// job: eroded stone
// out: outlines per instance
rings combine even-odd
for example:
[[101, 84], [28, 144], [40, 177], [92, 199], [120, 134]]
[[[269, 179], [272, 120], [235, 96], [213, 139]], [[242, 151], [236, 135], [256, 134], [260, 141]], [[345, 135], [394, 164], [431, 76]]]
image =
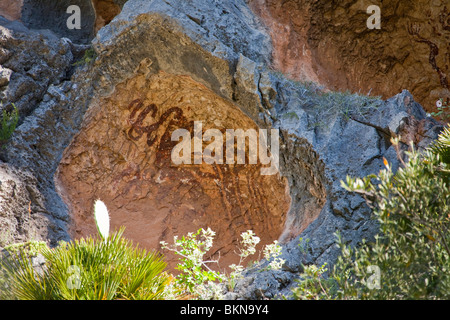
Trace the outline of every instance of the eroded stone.
[[[241, 233], [251, 229], [262, 239], [258, 248], [279, 238], [283, 230], [290, 203], [289, 191], [286, 180], [278, 175], [261, 176], [261, 163], [237, 165], [226, 164], [174, 165], [171, 159], [171, 152], [178, 142], [171, 140], [172, 133], [179, 128], [188, 129], [193, 136], [193, 121], [203, 121], [203, 130], [217, 129], [224, 133], [226, 129], [258, 129], [255, 123], [231, 103], [217, 96], [210, 90], [186, 76], [175, 76], [161, 72], [148, 78], [143, 75], [139, 75], [117, 86], [113, 95], [100, 101], [99, 105], [92, 108], [87, 117], [80, 133], [65, 152], [59, 168], [58, 178], [61, 194], [70, 208], [72, 218], [71, 233], [75, 238], [97, 233], [91, 210], [94, 199], [101, 198], [110, 209], [112, 228], [126, 227], [125, 236], [150, 249], [158, 249], [160, 240], [171, 243], [174, 235], [182, 235], [209, 227], [216, 232], [216, 241], [211, 254], [220, 253], [221, 267], [238, 262], [238, 257], [234, 252]], [[173, 256], [168, 255], [168, 262], [173, 266], [176, 261]]]

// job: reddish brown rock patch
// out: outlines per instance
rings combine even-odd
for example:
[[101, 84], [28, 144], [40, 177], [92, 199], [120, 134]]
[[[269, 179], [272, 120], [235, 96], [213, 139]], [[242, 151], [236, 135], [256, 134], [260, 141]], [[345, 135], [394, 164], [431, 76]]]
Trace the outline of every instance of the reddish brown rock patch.
[[[81, 131], [66, 150], [60, 164], [57, 179], [60, 192], [70, 208], [72, 220], [71, 233], [76, 238], [96, 233], [92, 212], [93, 201], [98, 198], [102, 199], [110, 210], [112, 228], [126, 226], [125, 235], [147, 248], [160, 249], [159, 242], [163, 240], [171, 244], [174, 235], [183, 235], [208, 226], [217, 233], [213, 252], [219, 253], [222, 268], [238, 261], [234, 251], [241, 232], [251, 229], [261, 238], [261, 245], [270, 243], [281, 235], [290, 203], [290, 198], [286, 180], [278, 175], [264, 176], [260, 174], [261, 164], [253, 165], [174, 165], [171, 159], [171, 151], [178, 142], [171, 141], [172, 132], [179, 128], [192, 129], [193, 121], [203, 121], [203, 132], [209, 128], [226, 129], [258, 129], [254, 122], [233, 105], [212, 93], [209, 89], [187, 77], [162, 73], [147, 78], [141, 74], [118, 86], [111, 97], [101, 100], [98, 105], [91, 107]], [[176, 261], [173, 256], [167, 255], [169, 265], [173, 267]]]
[[[346, 90], [380, 96], [386, 99], [406, 89], [412, 93], [415, 99], [429, 112], [436, 111], [435, 102], [439, 99], [450, 100], [449, 82], [450, 62], [450, 11], [447, 2], [442, 0], [424, 1], [370, 1], [348, 0], [335, 2], [325, 1], [297, 0], [280, 1], [270, 0], [249, 0], [250, 6], [266, 25], [274, 45], [273, 58], [274, 68], [297, 80], [316, 81], [331, 90]], [[378, 5], [381, 10], [381, 30], [371, 30], [367, 28], [366, 22], [370, 15], [366, 11], [369, 5]]]
[[119, 14], [121, 10], [120, 6], [115, 3], [114, 0], [93, 0], [93, 5], [96, 13], [95, 30], [95, 34], [105, 25], [110, 23], [115, 16]]
[[19, 20], [21, 17], [21, 11], [23, 3], [23, 0], [1, 0], [0, 3], [0, 14], [9, 20]]

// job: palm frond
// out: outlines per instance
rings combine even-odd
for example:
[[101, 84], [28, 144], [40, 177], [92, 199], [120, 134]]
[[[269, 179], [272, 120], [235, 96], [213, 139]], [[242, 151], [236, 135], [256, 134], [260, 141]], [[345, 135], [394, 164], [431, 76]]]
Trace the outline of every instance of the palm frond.
[[450, 126], [447, 126], [441, 133], [436, 141], [430, 146], [430, 150], [434, 153], [438, 155], [443, 164], [448, 165], [450, 165]]

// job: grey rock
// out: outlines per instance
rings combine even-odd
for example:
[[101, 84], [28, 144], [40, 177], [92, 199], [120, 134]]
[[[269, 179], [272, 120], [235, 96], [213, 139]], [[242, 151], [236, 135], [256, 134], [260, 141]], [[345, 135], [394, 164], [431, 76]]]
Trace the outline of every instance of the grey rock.
[[18, 22], [13, 23], [0, 19], [0, 31], [4, 34], [2, 45], [3, 55], [1, 59], [2, 68], [12, 70], [8, 84], [0, 88], [0, 95], [3, 101], [2, 108], [7, 108], [13, 103], [18, 107], [20, 118], [19, 123], [11, 138], [0, 152], [1, 166], [1, 182], [0, 199], [2, 215], [0, 219], [3, 243], [22, 242], [32, 239], [47, 241], [51, 244], [55, 244], [60, 240], [69, 240], [67, 229], [68, 216], [66, 207], [57, 194], [53, 177], [65, 146], [69, 143], [81, 121], [83, 108], [68, 109], [66, 105], [69, 101], [68, 90], [73, 85], [65, 79], [73, 61], [72, 49], [74, 45], [66, 39], [61, 39], [50, 32], [39, 32], [28, 29]]
[[19, 168], [2, 163], [0, 163], [0, 241], [0, 246], [4, 246], [13, 242], [24, 242], [30, 239], [41, 240], [46, 240], [48, 235], [49, 216], [44, 213], [45, 209], [44, 200], [40, 193], [37, 180], [30, 171], [23, 168]]
[[281, 299], [290, 295], [292, 285], [295, 283], [294, 281], [297, 277], [294, 273], [274, 270], [259, 271], [255, 272], [249, 272], [243, 275], [243, 278], [239, 279], [236, 284], [233, 292], [228, 293], [224, 296], [228, 297], [230, 296], [239, 300], [256, 300], [277, 299]]

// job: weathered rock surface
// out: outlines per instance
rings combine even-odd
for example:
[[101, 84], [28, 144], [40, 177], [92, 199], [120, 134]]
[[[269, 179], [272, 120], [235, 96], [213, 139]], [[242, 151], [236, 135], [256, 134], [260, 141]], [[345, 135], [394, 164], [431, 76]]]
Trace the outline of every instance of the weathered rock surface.
[[[100, 100], [96, 107], [91, 106], [80, 133], [65, 152], [59, 167], [58, 180], [60, 191], [71, 209], [72, 225], [71, 235], [77, 238], [97, 233], [91, 209], [95, 200], [100, 197], [110, 209], [112, 228], [126, 227], [124, 235], [148, 248], [159, 248], [160, 241], [172, 242], [175, 235], [182, 235], [209, 227], [218, 234], [212, 254], [219, 255], [224, 266], [238, 262], [239, 258], [234, 252], [241, 233], [251, 229], [262, 238], [259, 248], [279, 237], [284, 227], [285, 217], [291, 203], [286, 181], [275, 175], [265, 176], [260, 174], [261, 164], [250, 165], [208, 164], [204, 163], [176, 165], [172, 162], [171, 153], [179, 142], [170, 140], [174, 131], [182, 128], [189, 131], [189, 137], [197, 137], [194, 121], [201, 121], [203, 135], [208, 129], [219, 130], [220, 136], [229, 129], [258, 130], [254, 122], [235, 106], [186, 76], [169, 75], [161, 71], [157, 74], [138, 75], [116, 86], [114, 92], [110, 97]], [[171, 267], [175, 267], [179, 258], [167, 254], [166, 259]], [[224, 157], [228, 151], [224, 134], [219, 146]]]
[[48, 240], [52, 245], [61, 240], [69, 240], [67, 229], [68, 215], [66, 206], [60, 199], [55, 190], [53, 178], [63, 150], [70, 141], [83, 116], [83, 109], [67, 109], [63, 103], [69, 99], [71, 83], [66, 81], [72, 67], [73, 57], [72, 49], [77, 53], [76, 46], [66, 39], [61, 39], [50, 31], [36, 32], [28, 29], [18, 21], [11, 22], [0, 17], [0, 30], [1, 34], [0, 61], [2, 75], [6, 75], [0, 88], [0, 93], [3, 104], [1, 110], [10, 109], [13, 102], [19, 111], [20, 121], [12, 137], [0, 152], [2, 163], [2, 203], [1, 236], [4, 243], [31, 240]]
[[[348, 175], [363, 176], [383, 169], [383, 156], [397, 169], [398, 161], [389, 137], [401, 134], [406, 144], [410, 138], [421, 148], [434, 138], [442, 127], [427, 115], [407, 90], [386, 101], [354, 95], [324, 92], [313, 85], [291, 81], [269, 68], [273, 54], [272, 39], [243, 0], [206, 1], [156, 0], [129, 0], [114, 20], [99, 31], [93, 43], [97, 58], [90, 64], [81, 66], [68, 82], [63, 76], [39, 93], [43, 98], [25, 117], [3, 153], [6, 180], [20, 180], [15, 184], [36, 186], [30, 191], [1, 197], [21, 206], [31, 200], [32, 212], [39, 211], [43, 219], [26, 220], [26, 210], [18, 211], [17, 216], [41, 230], [45, 219], [49, 220], [47, 238], [56, 241], [95, 232], [91, 209], [94, 198], [102, 197], [110, 210], [113, 226], [125, 225], [130, 232], [126, 235], [152, 249], [160, 239], [170, 242], [171, 235], [196, 231], [200, 227], [211, 227], [217, 232], [215, 252], [220, 251], [224, 265], [228, 263], [240, 232], [252, 228], [266, 243], [278, 239], [283, 242], [285, 263], [282, 271], [249, 273], [230, 296], [251, 299], [269, 297], [287, 291], [303, 264], [332, 264], [338, 253], [334, 233], [339, 230], [347, 243], [355, 245], [364, 238], [371, 238], [377, 231], [377, 225], [363, 199], [342, 189], [339, 182]], [[205, 129], [280, 129], [280, 175], [261, 177], [258, 165], [233, 166], [217, 165], [174, 165], [169, 156], [175, 144], [169, 137], [176, 128], [192, 129], [192, 121], [203, 121]], [[6, 205], [9, 217], [14, 216], [13, 205]], [[299, 248], [300, 239], [308, 239], [307, 247]], [[68, 54], [74, 50], [66, 40], [59, 41], [68, 45]], [[19, 228], [19, 224], [8, 223], [8, 227]]]
[[[264, 0], [249, 0], [250, 6], [266, 25], [274, 45], [272, 66], [295, 79], [317, 81], [331, 90], [348, 90], [382, 96], [385, 100], [407, 87], [418, 101], [429, 112], [436, 111], [435, 102], [440, 98], [450, 100], [449, 82], [450, 50], [450, 13], [447, 1], [364, 1], [350, 0], [334, 2], [303, 0], [280, 1]], [[381, 29], [368, 30], [366, 23], [370, 15], [365, 12], [370, 5], [378, 5], [381, 10]]]
[[[268, 0], [247, 0], [248, 4], [265, 25], [273, 43], [272, 67], [293, 79], [302, 81], [307, 80], [316, 82], [332, 90], [348, 90], [382, 96], [385, 100], [407, 87], [428, 112], [436, 111], [435, 103], [439, 98], [450, 99], [449, 84], [450, 18], [449, 9], [444, 1], [416, 1], [412, 3], [399, 1], [365, 1], [348, 0], [337, 3], [329, 3], [306, 0], [298, 0], [281, 2]], [[95, 36], [99, 29], [110, 22], [121, 10], [126, 0], [82, 0], [72, 1], [32, 0], [4, 1], [0, 5], [0, 14], [11, 20], [21, 19], [27, 27], [41, 29], [49, 29], [62, 36], [68, 37], [76, 43], [87, 43]], [[69, 30], [65, 24], [70, 15], [66, 12], [68, 5], [78, 5], [81, 10], [83, 24], [81, 30]], [[378, 5], [381, 10], [381, 29], [369, 30], [366, 24], [369, 15], [366, 11], [369, 5]], [[198, 19], [195, 15], [190, 18]]]
[[1, 194], [0, 203], [0, 228], [1, 232], [0, 237], [0, 247], [15, 241], [22, 242], [32, 239], [40, 240], [45, 239], [48, 233], [47, 228], [49, 224], [48, 220], [41, 213], [45, 207], [43, 199], [39, 191], [36, 179], [33, 174], [25, 170], [21, 170], [3, 163], [0, 166], [0, 190]]
[[30, 31], [18, 22], [12, 22], [0, 17], [0, 100], [4, 104], [0, 109], [6, 108], [10, 108], [12, 102], [17, 107], [22, 120], [31, 113], [42, 99], [49, 86], [59, 84], [66, 76], [67, 71], [73, 59], [70, 42], [62, 40], [50, 32], [40, 32]]

